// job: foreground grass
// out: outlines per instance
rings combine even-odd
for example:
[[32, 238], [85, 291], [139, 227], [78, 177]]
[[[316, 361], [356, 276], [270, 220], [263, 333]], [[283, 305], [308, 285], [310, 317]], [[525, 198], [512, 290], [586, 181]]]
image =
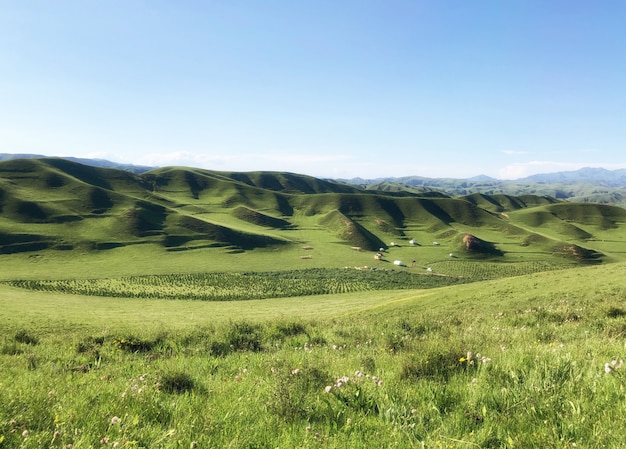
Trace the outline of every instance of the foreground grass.
[[622, 279], [624, 264], [563, 271], [421, 291], [390, 291], [224, 303], [81, 297], [0, 287], [2, 317], [0, 351], [0, 447], [182, 447], [271, 448], [278, 447], [472, 447], [622, 447], [626, 426], [622, 416], [626, 406], [626, 372], [617, 368], [626, 356], [626, 287]]

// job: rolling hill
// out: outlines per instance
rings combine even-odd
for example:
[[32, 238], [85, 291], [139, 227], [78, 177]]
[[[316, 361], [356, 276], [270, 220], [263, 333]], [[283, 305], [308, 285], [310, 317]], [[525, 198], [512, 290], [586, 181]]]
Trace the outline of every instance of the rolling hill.
[[474, 194], [452, 197], [427, 189], [411, 191], [363, 190], [358, 187], [297, 174], [272, 172], [222, 172], [180, 167], [157, 168], [140, 174], [123, 170], [90, 166], [58, 158], [5, 160], [0, 162], [0, 254], [23, 254], [50, 251], [86, 253], [149, 245], [165, 252], [198, 251], [244, 252], [263, 249], [281, 252], [291, 258], [304, 258], [303, 248], [313, 248], [328, 256], [315, 263], [341, 264], [349, 257], [332, 257], [339, 252], [355, 250], [355, 263], [373, 263], [370, 252], [385, 251], [386, 258], [417, 259], [422, 266], [447, 266], [454, 260], [488, 260], [501, 263], [525, 263], [550, 260], [557, 264], [595, 263], [622, 260], [626, 257], [625, 210], [611, 205], [565, 202], [546, 195]]

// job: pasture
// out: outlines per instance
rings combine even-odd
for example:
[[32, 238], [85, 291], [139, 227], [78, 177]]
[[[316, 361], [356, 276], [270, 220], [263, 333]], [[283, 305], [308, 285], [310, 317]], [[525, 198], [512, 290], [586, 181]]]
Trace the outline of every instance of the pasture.
[[139, 175], [90, 167], [55, 159], [0, 163], [0, 405], [0, 448], [370, 448], [611, 448], [624, 447], [626, 399], [626, 285], [622, 277], [626, 265], [625, 210], [613, 206], [566, 203], [542, 196], [471, 195], [464, 197], [375, 192], [299, 175], [275, 173], [231, 173], [170, 167]]
[[529, 274], [516, 277], [421, 289], [382, 290], [236, 301], [205, 301], [87, 296], [0, 285], [1, 330], [0, 353], [0, 447], [51, 448], [132, 447], [160, 448], [366, 447], [431, 448], [514, 447], [621, 447], [626, 429], [622, 414], [626, 407], [626, 371], [620, 371], [625, 356], [626, 314], [623, 263]]

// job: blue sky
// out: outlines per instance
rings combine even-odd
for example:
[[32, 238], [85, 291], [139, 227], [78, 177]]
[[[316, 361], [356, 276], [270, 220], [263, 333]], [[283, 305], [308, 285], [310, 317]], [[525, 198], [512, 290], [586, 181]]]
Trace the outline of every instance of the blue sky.
[[275, 170], [336, 178], [405, 176], [454, 177], [461, 178], [484, 174], [503, 179], [585, 167], [626, 168], [626, 1], [443, 0], [314, 0], [94, 1], [0, 0], [0, 152], [101, 158], [145, 165], [182, 165], [229, 171]]

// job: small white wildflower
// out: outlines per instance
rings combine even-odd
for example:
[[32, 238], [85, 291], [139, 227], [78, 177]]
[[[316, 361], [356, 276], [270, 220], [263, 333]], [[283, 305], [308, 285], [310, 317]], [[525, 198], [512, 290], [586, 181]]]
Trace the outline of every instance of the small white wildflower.
[[292, 375], [296, 375], [300, 373], [301, 372], [300, 369], [294, 369], [291, 371]]
[[119, 417], [115, 416], [111, 419], [111, 424], [116, 425], [114, 424], [118, 424], [122, 421], [121, 420]]
[[328, 393], [330, 393], [332, 389], [332, 386], [326, 386], [325, 388], [325, 392]]

